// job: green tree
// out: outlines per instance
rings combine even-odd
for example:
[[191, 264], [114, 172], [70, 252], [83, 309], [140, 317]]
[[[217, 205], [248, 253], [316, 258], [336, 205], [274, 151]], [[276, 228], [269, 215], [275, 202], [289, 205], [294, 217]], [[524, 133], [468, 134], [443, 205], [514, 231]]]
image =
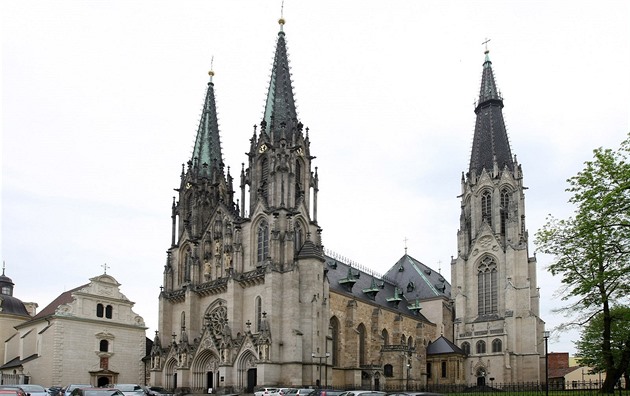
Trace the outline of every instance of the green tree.
[[[630, 372], [628, 364], [630, 353], [630, 307], [626, 306], [616, 306], [611, 308], [610, 312], [611, 318], [611, 352], [615, 363], [623, 373], [626, 384], [626, 389], [630, 389]], [[604, 320], [601, 311], [586, 325], [581, 334], [581, 339], [576, 342], [577, 354], [581, 364], [592, 368], [594, 373], [606, 371], [606, 367], [602, 353]]]
[[564, 327], [583, 326], [600, 313], [603, 322], [601, 350], [606, 376], [602, 391], [606, 393], [612, 393], [616, 383], [623, 373], [623, 367], [616, 363], [611, 349], [611, 332], [612, 324], [611, 307], [615, 304], [624, 304], [630, 293], [630, 134], [617, 151], [600, 148], [594, 150], [594, 159], [585, 163], [585, 168], [575, 176], [569, 179], [567, 191], [573, 194], [569, 202], [576, 206], [575, 216], [567, 219], [557, 219], [549, 215], [546, 224], [536, 233], [536, 244], [541, 252], [555, 256], [548, 269], [554, 276], [559, 275], [563, 284], [562, 299], [569, 303], [561, 311], [575, 319]]

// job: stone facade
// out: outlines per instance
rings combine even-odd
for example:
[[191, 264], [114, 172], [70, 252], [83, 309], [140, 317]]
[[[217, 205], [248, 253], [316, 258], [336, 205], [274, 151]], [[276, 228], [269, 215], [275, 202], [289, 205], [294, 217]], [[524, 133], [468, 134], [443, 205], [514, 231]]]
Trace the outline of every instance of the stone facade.
[[30, 383], [63, 386], [73, 383], [91, 384], [95, 386], [111, 383], [144, 383], [144, 364], [142, 360], [146, 352], [146, 341], [144, 320], [132, 310], [134, 303], [127, 299], [120, 291], [120, 285], [112, 276], [104, 274], [90, 279], [90, 283], [63, 293], [30, 320], [15, 326], [17, 333], [5, 343], [7, 352], [2, 371], [18, 372], [29, 378]]
[[528, 234], [525, 224], [525, 200], [522, 168], [512, 156], [502, 115], [503, 101], [495, 83], [490, 61], [486, 52], [479, 100], [475, 111], [477, 118], [469, 171], [462, 179], [460, 228], [458, 232], [458, 254], [451, 267], [453, 298], [455, 302], [455, 343], [469, 354], [465, 372], [468, 383], [481, 385], [490, 383], [537, 382], [541, 377], [541, 358], [544, 354], [543, 332], [544, 324], [540, 317], [535, 257], [530, 257], [528, 249]]
[[236, 204], [233, 178], [223, 164], [214, 95], [212, 71], [192, 157], [182, 169], [177, 196], [172, 205], [172, 241], [166, 259], [159, 314], [159, 324], [151, 355], [151, 384], [188, 391], [252, 392], [255, 386], [319, 386], [379, 389], [421, 388], [427, 385], [463, 385], [481, 383], [491, 374], [499, 382], [539, 379], [542, 326], [539, 316], [534, 259], [528, 257], [524, 215], [524, 199], [520, 166], [512, 161], [505, 131], [485, 130], [484, 126], [501, 127], [502, 100], [497, 95], [488, 59], [485, 65], [470, 173], [462, 181], [462, 222], [458, 237], [458, 255], [452, 264], [453, 290], [445, 277], [406, 254], [382, 276], [366, 270], [324, 251], [317, 211], [319, 177], [311, 156], [309, 130], [297, 119], [282, 18], [264, 115], [249, 141], [248, 162], [240, 171], [240, 198]]

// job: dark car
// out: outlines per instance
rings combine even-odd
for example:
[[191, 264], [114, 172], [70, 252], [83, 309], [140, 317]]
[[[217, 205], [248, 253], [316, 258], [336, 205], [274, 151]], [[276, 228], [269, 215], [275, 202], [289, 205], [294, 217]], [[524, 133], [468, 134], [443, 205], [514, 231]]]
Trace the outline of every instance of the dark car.
[[123, 392], [115, 388], [101, 388], [90, 387], [86, 388], [77, 388], [72, 391], [71, 396], [125, 396]]

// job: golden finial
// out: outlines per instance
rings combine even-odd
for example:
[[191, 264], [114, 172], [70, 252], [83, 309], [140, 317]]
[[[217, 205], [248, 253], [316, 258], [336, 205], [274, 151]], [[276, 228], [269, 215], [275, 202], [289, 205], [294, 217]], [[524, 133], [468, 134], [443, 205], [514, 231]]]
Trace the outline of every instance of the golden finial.
[[280, 26], [281, 32], [283, 29], [283, 27], [286, 21], [285, 20], [283, 16], [284, 0], [282, 0], [281, 7], [281, 16], [278, 22]]

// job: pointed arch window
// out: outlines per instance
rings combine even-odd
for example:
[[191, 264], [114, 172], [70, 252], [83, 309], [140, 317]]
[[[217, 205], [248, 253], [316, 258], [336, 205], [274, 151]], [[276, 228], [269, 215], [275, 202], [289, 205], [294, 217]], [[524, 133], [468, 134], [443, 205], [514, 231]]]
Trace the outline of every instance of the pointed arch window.
[[294, 251], [296, 255], [304, 244], [304, 231], [300, 222], [296, 222], [295, 224], [294, 233]]
[[481, 261], [478, 267], [478, 315], [488, 315], [497, 313], [498, 304], [497, 287], [497, 267], [496, 263], [492, 257], [486, 256]]
[[262, 318], [262, 300], [260, 296], [255, 297], [255, 326], [256, 332], [259, 332], [261, 328]]
[[362, 323], [358, 326], [359, 340], [359, 365], [362, 366], [366, 364], [366, 350], [367, 352], [366, 340], [367, 332], [365, 327]]
[[296, 161], [295, 172], [295, 196], [297, 200], [303, 193], [302, 190], [302, 165], [299, 159]]
[[481, 340], [476, 343], [476, 353], [479, 354], [485, 354], [486, 352], [486, 342]]
[[502, 341], [499, 339], [494, 339], [492, 342], [492, 351], [493, 353], [497, 353], [502, 352]]
[[508, 211], [510, 200], [510, 192], [506, 189], [502, 189], [500, 198], [501, 214], [501, 234], [505, 234], [506, 230], [508, 215]]
[[389, 345], [389, 335], [387, 330], [385, 329], [383, 329], [382, 334], [383, 342], [385, 346]]
[[269, 163], [267, 158], [263, 158], [261, 165], [261, 190], [262, 196], [266, 199], [268, 199], [269, 177]]
[[466, 355], [470, 355], [471, 348], [470, 343], [466, 342], [464, 342], [461, 344], [461, 348]]
[[492, 224], [492, 195], [490, 191], [484, 191], [481, 198], [481, 207], [482, 221], [486, 222], [490, 227]]
[[264, 220], [259, 223], [257, 231], [257, 263], [262, 264], [269, 255], [269, 227], [267, 222]]
[[330, 326], [332, 334], [331, 333], [332, 339], [332, 362], [333, 366], [338, 367], [340, 363], [339, 361], [340, 351], [340, 325], [339, 321], [337, 317], [332, 317], [330, 321]]

